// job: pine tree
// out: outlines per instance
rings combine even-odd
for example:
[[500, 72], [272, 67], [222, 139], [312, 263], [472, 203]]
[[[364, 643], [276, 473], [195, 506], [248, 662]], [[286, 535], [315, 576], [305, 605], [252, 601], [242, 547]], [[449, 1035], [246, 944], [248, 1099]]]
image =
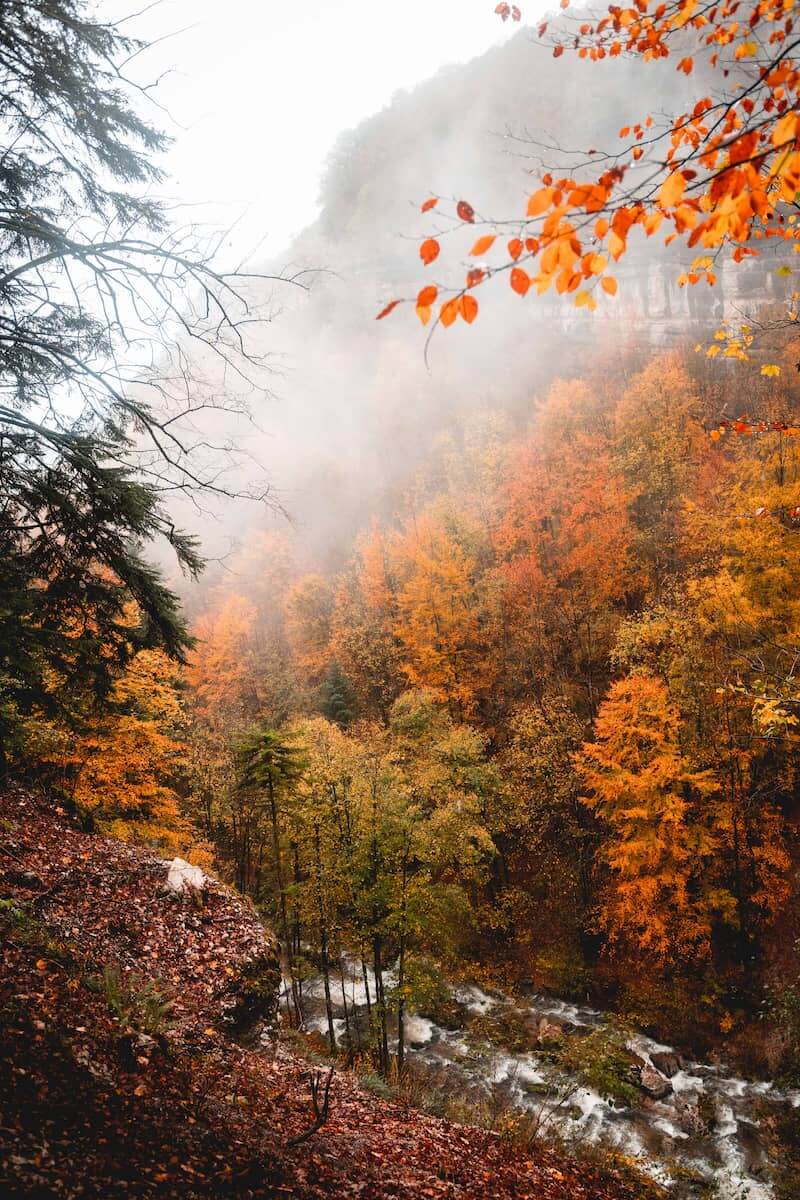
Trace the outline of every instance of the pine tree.
[[[195, 574], [202, 565], [193, 539], [175, 528], [164, 505], [164, 495], [215, 490], [218, 465], [192, 451], [199, 438], [187, 429], [207, 405], [203, 390], [190, 378], [182, 338], [193, 337], [244, 368], [250, 356], [233, 349], [246, 314], [235, 277], [215, 269], [200, 231], [172, 230], [166, 205], [150, 197], [162, 174], [155, 160], [168, 140], [136, 111], [137, 90], [123, 77], [123, 65], [142, 45], [90, 16], [85, 0], [5, 0], [0, 7], [0, 118], [5, 136], [0, 178], [0, 571], [0, 770], [21, 718], [44, 705], [66, 714], [75, 691], [108, 695], [117, 672], [141, 649], [159, 647], [179, 659], [190, 643], [175, 597], [145, 558], [144, 547], [154, 538], [166, 538], [183, 569]], [[133, 598], [141, 621], [132, 630], [120, 616]], [[54, 672], [60, 686], [44, 686]]]

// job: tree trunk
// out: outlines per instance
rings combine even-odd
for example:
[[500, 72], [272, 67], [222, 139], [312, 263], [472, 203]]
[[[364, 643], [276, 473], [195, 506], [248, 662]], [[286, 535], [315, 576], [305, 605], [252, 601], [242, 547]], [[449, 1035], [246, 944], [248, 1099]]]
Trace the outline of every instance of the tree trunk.
[[322, 872], [319, 824], [315, 824], [314, 829], [315, 853], [315, 874], [316, 892], [320, 932], [320, 950], [324, 989], [326, 1013], [331, 1054], [335, 1056], [337, 1048], [331, 997], [328, 951], [328, 933], [322, 887]]
[[384, 1078], [388, 1079], [389, 1067], [388, 1032], [382, 962], [382, 946], [380, 936], [374, 936], [373, 941], [373, 953], [376, 996], [376, 1010], [378, 1022], [378, 1035], [379, 1069]]
[[284, 880], [276, 795], [272, 776], [267, 774], [267, 789], [270, 807], [272, 842], [278, 895], [281, 939], [285, 950], [297, 1025], [302, 1025], [302, 1010], [294, 970], [294, 962], [291, 943]]

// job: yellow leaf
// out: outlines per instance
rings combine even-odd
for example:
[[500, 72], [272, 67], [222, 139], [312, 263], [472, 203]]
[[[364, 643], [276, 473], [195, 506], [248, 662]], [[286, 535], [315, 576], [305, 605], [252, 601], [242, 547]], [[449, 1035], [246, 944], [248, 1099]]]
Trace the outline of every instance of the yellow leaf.
[[679, 203], [683, 196], [686, 185], [686, 180], [681, 172], [673, 172], [662, 184], [657, 194], [657, 200], [663, 207], [668, 208], [673, 207]]
[[776, 124], [773, 130], [772, 137], [773, 145], [780, 146], [793, 139], [796, 135], [798, 121], [798, 117], [795, 112], [791, 111], [785, 114]]
[[781, 370], [780, 366], [773, 364], [766, 364], [761, 367], [760, 374], [767, 377], [776, 377], [780, 375]]

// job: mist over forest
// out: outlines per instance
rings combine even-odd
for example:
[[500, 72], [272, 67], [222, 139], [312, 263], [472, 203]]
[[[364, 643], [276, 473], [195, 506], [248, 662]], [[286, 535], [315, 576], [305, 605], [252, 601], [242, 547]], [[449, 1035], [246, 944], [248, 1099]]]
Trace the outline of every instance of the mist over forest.
[[[319, 179], [318, 216], [279, 252], [240, 254], [235, 224], [211, 231], [176, 216], [165, 116], [140, 82], [139, 56], [162, 46], [162, 13], [120, 18], [89, 0], [8, 0], [0, 12], [0, 800], [0, 949], [10, 985], [0, 988], [0, 1188], [21, 1196], [437, 1197], [468, 1200], [797, 1200], [800, 1174], [800, 689], [800, 288], [800, 68], [792, 39], [793, 0], [700, 9], [694, 0], [538, 15], [501, 2], [489, 14], [512, 34], [402, 91], [335, 139]], [[298, 57], [296, 88], [306, 88], [301, 48], [317, 18], [276, 18], [276, 46]], [[341, 38], [402, 39], [400, 27], [343, 9]], [[281, 112], [237, 113], [250, 154], [262, 123], [291, 121], [299, 89]], [[274, 188], [292, 199], [293, 161], [273, 161]], [[218, 125], [225, 97], [204, 96]]]

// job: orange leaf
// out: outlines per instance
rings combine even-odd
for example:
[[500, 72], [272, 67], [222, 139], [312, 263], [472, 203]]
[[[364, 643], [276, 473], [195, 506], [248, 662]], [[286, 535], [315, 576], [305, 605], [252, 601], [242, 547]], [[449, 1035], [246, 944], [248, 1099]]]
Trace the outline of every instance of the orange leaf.
[[516, 267], [511, 270], [510, 281], [512, 289], [519, 295], [524, 296], [527, 292], [530, 286], [530, 278], [525, 270]]
[[443, 303], [440, 312], [440, 320], [445, 327], [449, 327], [457, 318], [460, 308], [460, 303], [458, 299], [452, 299]]
[[606, 293], [612, 296], [616, 294], [618, 289], [618, 284], [616, 279], [610, 276], [606, 276], [601, 279], [601, 286]]
[[478, 313], [478, 303], [474, 296], [465, 293], [461, 298], [460, 303], [460, 310], [463, 318], [469, 325], [474, 321]]
[[417, 299], [417, 307], [429, 307], [437, 300], [438, 290], [436, 286], [431, 285], [423, 288], [419, 293]]
[[520, 256], [523, 250], [523, 244], [520, 238], [513, 238], [508, 243], [508, 252], [511, 258], [516, 261]]
[[438, 197], [431, 197], [424, 202], [421, 206], [421, 210], [423, 213], [429, 211], [437, 205], [438, 201]]
[[496, 239], [496, 235], [484, 235], [477, 239], [469, 253], [472, 256], [483, 256], [492, 246]]
[[419, 252], [420, 257], [425, 265], [432, 263], [438, 256], [440, 252], [440, 245], [436, 239], [430, 238], [422, 242]]
[[423, 325], [427, 325], [431, 317], [432, 309], [430, 305], [423, 305], [418, 303], [416, 306], [416, 312], [418, 317]]
[[662, 206], [666, 208], [672, 207], [679, 203], [684, 193], [686, 185], [686, 180], [684, 176], [681, 172], [673, 172], [662, 184], [657, 194], [657, 199]]
[[528, 201], [527, 212], [527, 217], [534, 217], [542, 214], [551, 204], [554, 194], [554, 189], [550, 187], [545, 187], [532, 194]]
[[398, 299], [392, 301], [377, 315], [376, 320], [382, 319], [391, 313], [402, 301]]
[[612, 230], [608, 239], [608, 248], [609, 252], [614, 259], [618, 260], [624, 252], [626, 247], [625, 240]]

